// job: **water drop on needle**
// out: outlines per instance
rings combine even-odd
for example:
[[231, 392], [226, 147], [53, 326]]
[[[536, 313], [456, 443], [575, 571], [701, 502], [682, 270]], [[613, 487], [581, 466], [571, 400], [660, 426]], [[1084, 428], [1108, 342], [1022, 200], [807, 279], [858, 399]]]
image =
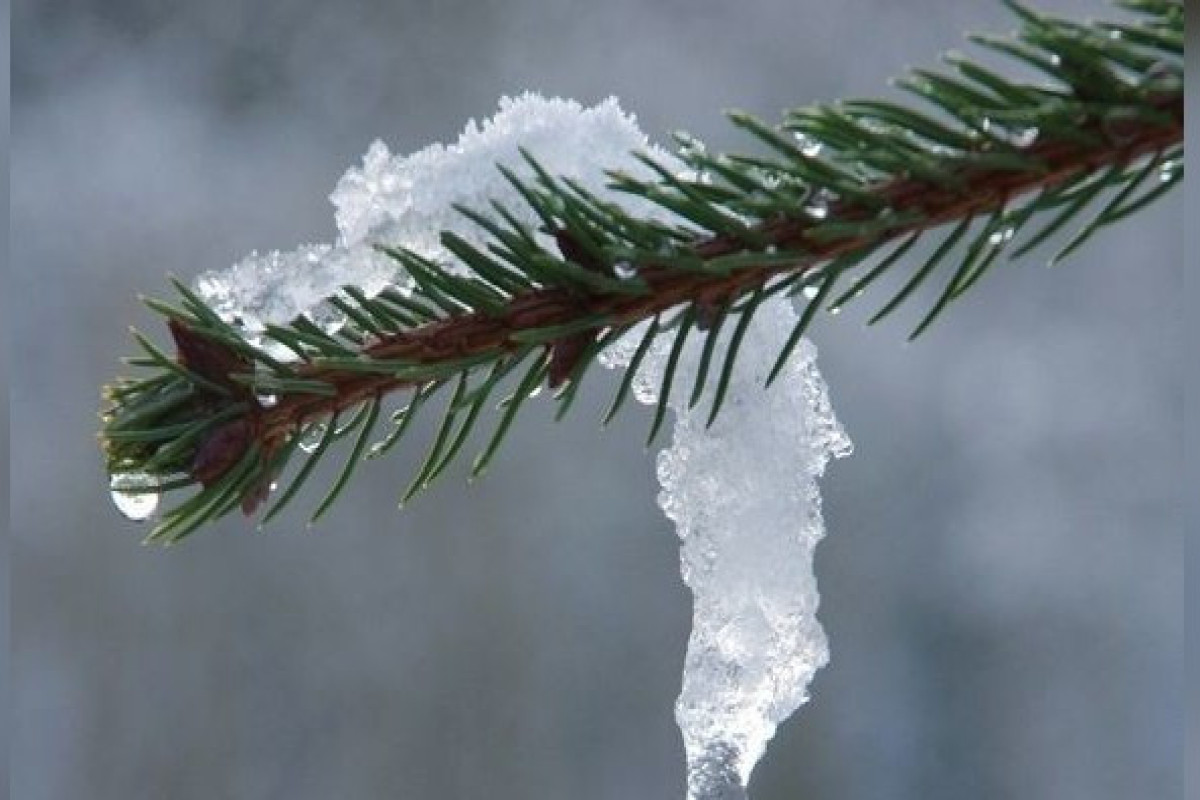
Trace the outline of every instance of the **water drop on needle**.
[[1029, 147], [1036, 141], [1039, 135], [1039, 130], [1033, 127], [1015, 130], [1011, 137], [1011, 143], [1018, 147]]
[[110, 483], [111, 497], [114, 505], [120, 513], [128, 519], [139, 522], [147, 519], [156, 511], [159, 501], [158, 480], [152, 476], [142, 473], [123, 473], [113, 475]]
[[316, 450], [324, 436], [326, 425], [322, 423], [309, 427], [305, 432], [301, 434], [302, 437], [298, 445], [300, 449], [306, 453], [311, 454]]
[[629, 261], [618, 261], [614, 266], [614, 272], [617, 278], [623, 280], [627, 280], [636, 276], [637, 272], [636, 268]]
[[803, 155], [810, 158], [816, 157], [822, 151], [822, 144], [806, 134], [798, 132], [794, 134], [798, 147]]
[[1015, 230], [1011, 226], [995, 231], [988, 236], [988, 244], [993, 247], [1000, 247], [1012, 240]]

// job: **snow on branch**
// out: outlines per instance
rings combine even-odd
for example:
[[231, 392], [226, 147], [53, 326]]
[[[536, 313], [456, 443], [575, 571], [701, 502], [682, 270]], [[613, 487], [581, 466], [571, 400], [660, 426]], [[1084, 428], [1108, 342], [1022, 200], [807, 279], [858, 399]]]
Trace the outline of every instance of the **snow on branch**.
[[[724, 413], [710, 427], [686, 394], [677, 394], [668, 405], [677, 415], [672, 444], [658, 455], [659, 502], [680, 536], [682, 577], [694, 594], [694, 617], [676, 715], [688, 753], [688, 797], [700, 800], [742, 791], [777, 725], [805, 701], [814, 672], [828, 661], [827, 641], [815, 615], [818, 597], [812, 562], [814, 547], [824, 534], [817, 483], [830, 457], [849, 454], [851, 444], [834, 416], [811, 343], [802, 341], [772, 392], [761, 390], [779, 350], [798, 320], [789, 299], [767, 299], [745, 334], [738, 370], [732, 373]], [[494, 202], [535, 231], [537, 215], [495, 165], [528, 174], [521, 147], [537, 153], [540, 164], [555, 174], [575, 179], [588, 190], [644, 218], [670, 219], [659, 205], [610, 189], [606, 170], [616, 167], [641, 175], [647, 168], [632, 157], [633, 151], [652, 152], [660, 162], [675, 163], [649, 141], [612, 98], [595, 107], [529, 94], [501, 100], [499, 112], [481, 126], [471, 121], [455, 145], [434, 145], [406, 157], [392, 156], [383, 142], [373, 142], [360, 167], [348, 170], [332, 193], [339, 233], [337, 243], [249, 257], [225, 271], [206, 273], [196, 281], [197, 292], [227, 319], [257, 337], [268, 323], [282, 324], [303, 313], [332, 332], [345, 320], [326, 300], [348, 283], [372, 297], [387, 287], [410, 289], [411, 279], [373, 245], [404, 247], [451, 270], [458, 269], [440, 234], [448, 229], [483, 249], [486, 232], [454, 209], [462, 205], [496, 217]], [[643, 403], [656, 404], [674, 336], [659, 336], [632, 375], [633, 394]], [[627, 368], [646, 325], [634, 329], [599, 356], [605, 367]], [[693, 385], [706, 348], [698, 336], [679, 355], [676, 373], [682, 385]], [[734, 329], [730, 324], [715, 345], [723, 353]]]

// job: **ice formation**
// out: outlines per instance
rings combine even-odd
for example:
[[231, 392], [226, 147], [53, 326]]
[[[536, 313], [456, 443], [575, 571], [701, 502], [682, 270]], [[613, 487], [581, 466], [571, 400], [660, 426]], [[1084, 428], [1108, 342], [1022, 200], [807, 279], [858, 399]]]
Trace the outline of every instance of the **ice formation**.
[[[672, 444], [658, 455], [659, 503], [681, 538], [681, 574], [694, 595], [693, 623], [675, 717], [684, 736], [690, 800], [744, 797], [750, 774], [779, 723], [806, 701], [813, 674], [829, 660], [825, 635], [815, 615], [818, 599], [812, 551], [824, 532], [817, 482], [830, 458], [849, 454], [851, 444], [832, 411], [825, 383], [816, 368], [816, 347], [804, 339], [771, 389], [762, 385], [797, 317], [786, 298], [764, 301], [746, 333], [721, 415], [706, 429], [708, 406], [686, 407], [704, 339], [693, 336], [680, 358], [669, 403], [676, 415]], [[637, 398], [646, 403], [656, 403], [669, 344], [662, 336], [646, 356], [632, 385]], [[635, 329], [602, 357], [608, 366], [624, 367], [641, 336]]]
[[[818, 598], [812, 567], [813, 548], [824, 533], [816, 482], [829, 458], [849, 452], [850, 444], [832, 413], [811, 343], [803, 342], [773, 389], [763, 390], [762, 381], [796, 318], [788, 300], [776, 299], [763, 303], [747, 333], [721, 416], [706, 429], [706, 405], [690, 411], [685, 404], [696, 368], [701, 337], [693, 336], [681, 359], [670, 404], [677, 416], [672, 445], [659, 455], [660, 503], [681, 537], [682, 577], [694, 593], [694, 620], [676, 712], [688, 759], [688, 792], [694, 800], [739, 797], [776, 726], [806, 700], [809, 680], [829, 658], [824, 634], [815, 617]], [[196, 290], [252, 337], [268, 322], [283, 323], [303, 312], [330, 329], [340, 322], [323, 299], [350, 283], [373, 295], [389, 284], [405, 288], [409, 281], [395, 263], [372, 249], [379, 242], [405, 247], [454, 268], [437, 235], [449, 229], [475, 244], [486, 242], [481, 231], [451, 207], [457, 203], [486, 214], [495, 200], [534, 229], [538, 218], [496, 168], [498, 162], [527, 177], [532, 173], [517, 150], [524, 146], [553, 174], [572, 176], [591, 191], [643, 217], [671, 218], [662, 208], [606, 188], [605, 170], [615, 168], [645, 176], [647, 169], [629, 155], [634, 150], [649, 151], [666, 164], [679, 165], [652, 145], [612, 98], [592, 108], [528, 94], [501, 101], [499, 113], [483, 124], [469, 123], [455, 145], [434, 145], [407, 157], [393, 156], [381, 142], [372, 143], [360, 167], [349, 169], [332, 194], [339, 236], [333, 245], [308, 245], [291, 252], [250, 256], [227, 270], [200, 276]], [[663, 335], [644, 361], [633, 384], [637, 399], [649, 404], [657, 398], [669, 337]], [[607, 366], [626, 365], [640, 333], [636, 330], [601, 356]]]

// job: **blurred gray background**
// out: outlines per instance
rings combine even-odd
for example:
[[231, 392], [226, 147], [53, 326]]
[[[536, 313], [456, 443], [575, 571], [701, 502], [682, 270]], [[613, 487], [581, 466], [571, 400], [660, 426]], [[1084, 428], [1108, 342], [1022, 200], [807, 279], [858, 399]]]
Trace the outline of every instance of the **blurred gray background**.
[[[640, 411], [602, 434], [595, 423], [614, 383], [596, 372], [572, 419], [557, 426], [534, 404], [489, 476], [476, 486], [455, 477], [400, 513], [394, 503], [420, 455], [412, 451], [365, 469], [327, 521], [310, 532], [298, 513], [263, 535], [236, 518], [170, 551], [139, 548], [142, 533], [110, 508], [94, 437], [99, 386], [116, 374], [131, 323], [163, 333], [134, 295], [167, 293], [166, 274], [189, 277], [258, 250], [333, 238], [328, 191], [377, 135], [400, 153], [456, 136], [467, 118], [489, 116], [499, 95], [530, 88], [592, 102], [615, 93], [655, 139], [683, 127], [718, 147], [745, 146], [717, 112], [735, 105], [773, 117], [782, 107], [852, 95], [891, 95], [884, 81], [910, 64], [929, 65], [969, 29], [1008, 30], [1013, 24], [994, 0], [826, 3], [774, 0], [571, 3], [444, 0], [301, 2], [18, 1], [13, 9], [10, 334], [12, 338], [13, 794], [15, 798], [681, 798], [683, 751], [671, 717], [690, 617], [673, 531], [658, 511]], [[858, 453], [833, 465], [824, 483], [829, 537], [818, 551], [823, 618], [834, 652], [809, 705], [782, 728], [754, 776], [755, 799], [1177, 798], [1183, 730], [1183, 441], [1182, 192], [1049, 271], [1037, 257], [998, 270], [919, 344], [901, 345], [913, 316], [868, 331], [862, 323], [871, 304], [816, 326], [824, 373]], [[1111, 12], [1100, 2], [1040, 2], [1081, 17]]]

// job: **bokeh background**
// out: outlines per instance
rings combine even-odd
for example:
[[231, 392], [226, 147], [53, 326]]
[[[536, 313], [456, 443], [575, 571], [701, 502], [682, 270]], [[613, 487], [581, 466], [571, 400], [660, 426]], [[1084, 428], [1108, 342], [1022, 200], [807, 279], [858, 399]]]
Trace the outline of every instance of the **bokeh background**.
[[[19, 0], [13, 5], [10, 344], [12, 348], [13, 796], [22, 800], [77, 798], [681, 798], [684, 758], [671, 714], [691, 615], [672, 529], [655, 507], [652, 459], [640, 446], [648, 419], [635, 411], [602, 435], [595, 424], [614, 379], [596, 372], [572, 419], [557, 425], [534, 404], [481, 484], [452, 479], [400, 513], [394, 503], [420, 455], [412, 451], [365, 469], [326, 523], [308, 531], [298, 513], [262, 535], [235, 518], [170, 551], [138, 547], [142, 532], [110, 508], [94, 437], [99, 386], [116, 373], [131, 324], [162, 331], [134, 299], [251, 251], [333, 238], [329, 190], [376, 136], [400, 153], [456, 136], [467, 118], [489, 116], [499, 95], [531, 89], [592, 102], [615, 93], [655, 139], [682, 127], [721, 147], [745, 147], [718, 112], [736, 106], [774, 117], [781, 107], [851, 95], [892, 95], [884, 79], [962, 43], [963, 30], [1009, 30], [1013, 22], [993, 0], [551, 2], [131, 0]], [[824, 483], [829, 537], [817, 551], [825, 622], [834, 661], [817, 676], [812, 702], [781, 728], [754, 777], [755, 800], [802, 797], [843, 800], [1180, 797], [1183, 726], [1183, 198], [1182, 191], [1050, 271], [1035, 257], [999, 270], [916, 345], [901, 344], [913, 318], [867, 330], [865, 307], [819, 324], [814, 333], [839, 414], [858, 445], [854, 458], [834, 464]], [[1084, 17], [1109, 12], [1099, 0], [1039, 4]]]

